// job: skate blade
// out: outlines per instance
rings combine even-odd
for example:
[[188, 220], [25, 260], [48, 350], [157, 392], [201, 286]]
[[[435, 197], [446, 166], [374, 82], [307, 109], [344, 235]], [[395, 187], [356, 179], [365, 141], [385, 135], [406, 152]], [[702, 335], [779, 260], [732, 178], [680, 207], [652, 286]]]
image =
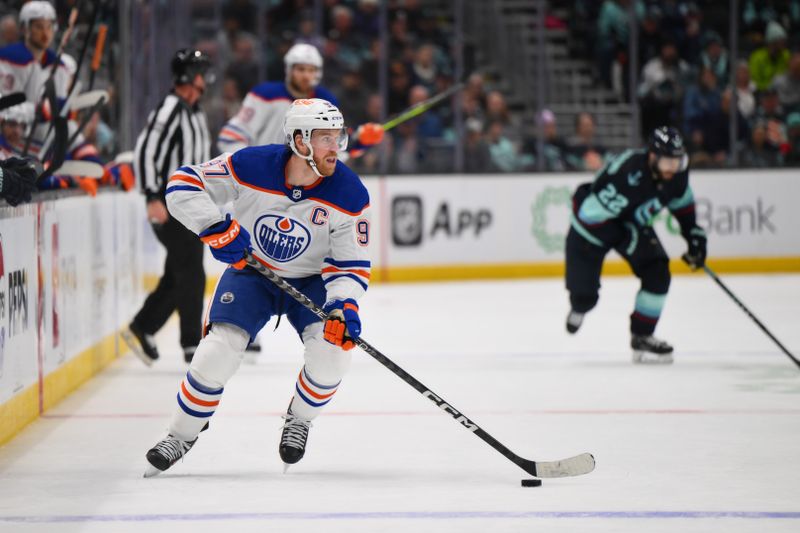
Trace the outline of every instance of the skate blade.
[[158, 475], [163, 472], [152, 465], [148, 465], [148, 466], [144, 473], [143, 477], [146, 478], [150, 478]]
[[663, 365], [672, 364], [674, 360], [672, 354], [665, 354], [661, 355], [643, 351], [634, 351], [633, 353], [632, 360], [634, 364], [651, 365]]
[[292, 465], [288, 463], [284, 463], [283, 466], [283, 474], [286, 474], [290, 466], [292, 466]]
[[121, 336], [134, 355], [142, 361], [145, 365], [149, 367], [153, 365], [153, 360], [145, 354], [140, 345], [134, 336], [128, 331], [122, 331]]

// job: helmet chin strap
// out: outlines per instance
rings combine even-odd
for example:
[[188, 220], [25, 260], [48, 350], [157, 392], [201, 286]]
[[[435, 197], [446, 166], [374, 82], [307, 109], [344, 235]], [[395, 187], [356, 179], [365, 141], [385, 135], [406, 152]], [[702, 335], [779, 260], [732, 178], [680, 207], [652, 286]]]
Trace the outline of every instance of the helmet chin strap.
[[313, 158], [313, 148], [310, 143], [306, 144], [309, 150], [309, 155], [305, 156], [299, 153], [293, 140], [290, 146], [295, 155], [305, 160], [314, 173], [320, 178], [324, 177], [319, 171], [315, 162]]

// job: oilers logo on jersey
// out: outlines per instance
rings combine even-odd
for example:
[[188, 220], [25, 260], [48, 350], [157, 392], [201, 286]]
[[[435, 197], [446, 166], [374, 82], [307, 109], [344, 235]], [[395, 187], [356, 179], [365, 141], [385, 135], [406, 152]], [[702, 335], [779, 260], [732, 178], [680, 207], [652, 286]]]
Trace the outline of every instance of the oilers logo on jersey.
[[280, 215], [269, 214], [259, 217], [254, 226], [256, 242], [262, 253], [277, 262], [287, 262], [300, 256], [310, 246], [311, 234], [309, 230], [296, 220]]

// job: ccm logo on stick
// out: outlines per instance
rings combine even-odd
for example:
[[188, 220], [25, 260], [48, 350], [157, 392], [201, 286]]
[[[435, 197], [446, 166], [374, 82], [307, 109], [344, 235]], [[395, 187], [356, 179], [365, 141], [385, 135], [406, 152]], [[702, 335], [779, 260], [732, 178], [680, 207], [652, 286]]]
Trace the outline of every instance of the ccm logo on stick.
[[473, 423], [459, 412], [440, 398], [430, 391], [426, 391], [422, 395], [437, 404], [438, 407], [455, 418], [457, 422], [461, 424], [469, 430], [474, 432], [478, 429], [477, 425]]

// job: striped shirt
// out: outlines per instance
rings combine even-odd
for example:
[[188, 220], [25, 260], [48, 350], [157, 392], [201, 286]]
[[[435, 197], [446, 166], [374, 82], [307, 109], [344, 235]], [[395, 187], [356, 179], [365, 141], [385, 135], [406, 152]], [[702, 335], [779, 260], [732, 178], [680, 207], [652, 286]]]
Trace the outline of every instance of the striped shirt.
[[163, 200], [170, 174], [180, 166], [200, 163], [210, 159], [210, 137], [205, 114], [198, 106], [192, 107], [174, 93], [169, 93], [149, 116], [147, 125], [138, 137], [134, 153], [134, 172], [147, 199], [159, 198]]

